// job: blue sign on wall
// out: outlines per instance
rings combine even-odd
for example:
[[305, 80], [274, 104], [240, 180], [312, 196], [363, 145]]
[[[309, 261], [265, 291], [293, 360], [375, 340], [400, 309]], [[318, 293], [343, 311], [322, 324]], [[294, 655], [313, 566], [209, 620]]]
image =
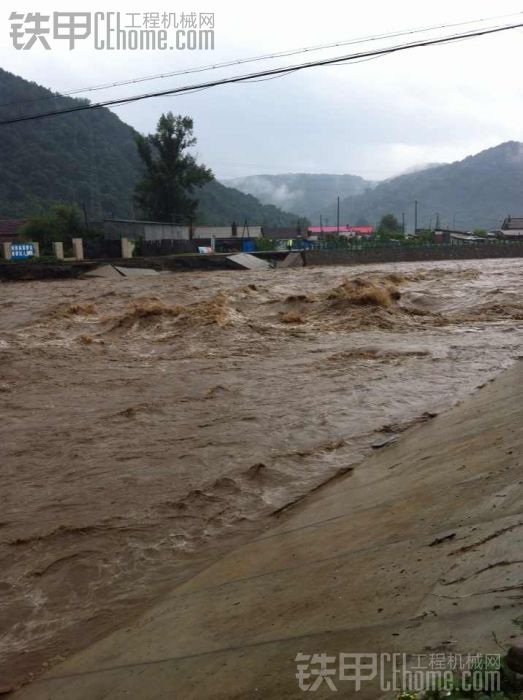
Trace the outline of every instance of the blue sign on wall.
[[33, 243], [11, 243], [11, 259], [26, 259], [35, 256], [35, 248]]

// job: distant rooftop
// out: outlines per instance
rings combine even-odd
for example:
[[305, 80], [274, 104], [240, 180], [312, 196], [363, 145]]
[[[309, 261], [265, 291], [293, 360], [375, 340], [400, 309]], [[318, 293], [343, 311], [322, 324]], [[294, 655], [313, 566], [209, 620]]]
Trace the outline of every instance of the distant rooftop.
[[523, 217], [516, 217], [508, 216], [503, 222], [502, 227], [501, 225], [502, 230], [519, 230], [523, 229]]
[[371, 226], [360, 226], [340, 225], [339, 227], [335, 226], [312, 226], [308, 227], [308, 232], [313, 234], [322, 233], [337, 233], [338, 231], [341, 233], [359, 233], [363, 235], [367, 235], [374, 232], [374, 228]]
[[477, 240], [482, 241], [485, 239], [481, 237], [473, 234], [474, 233], [466, 233], [458, 232], [460, 233], [452, 232], [450, 237], [455, 239], [462, 240], [473, 240], [473, 241]]
[[187, 226], [187, 224], [178, 223], [172, 222], [164, 222], [143, 220], [123, 219], [112, 218], [108, 219], [103, 219], [103, 223], [114, 223], [137, 224], [141, 224], [167, 226], [175, 226], [180, 227]]
[[14, 237], [18, 234], [19, 230], [26, 222], [25, 220], [21, 219], [0, 219], [0, 238], [10, 238]]

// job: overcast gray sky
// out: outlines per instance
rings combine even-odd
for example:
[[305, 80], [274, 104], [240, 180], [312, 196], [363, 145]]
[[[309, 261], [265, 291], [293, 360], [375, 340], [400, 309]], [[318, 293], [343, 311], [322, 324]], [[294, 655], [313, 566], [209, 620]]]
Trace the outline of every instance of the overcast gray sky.
[[[143, 132], [153, 131], [162, 110], [193, 116], [199, 156], [220, 178], [262, 173], [302, 172], [351, 173], [378, 180], [425, 162], [452, 161], [507, 140], [523, 140], [523, 88], [519, 70], [522, 63], [523, 29], [497, 35], [460, 42], [455, 45], [417, 49], [354, 65], [316, 68], [278, 79], [246, 85], [223, 86], [191, 95], [154, 99], [114, 109], [121, 118]], [[105, 3], [59, 1], [32, 3], [11, 8], [19, 12], [96, 11], [129, 13], [164, 12], [215, 12], [215, 51], [96, 51], [90, 39], [81, 40], [71, 52], [64, 42], [51, 41], [50, 52], [37, 45], [26, 51], [14, 49], [10, 37], [9, 4], [4, 5], [0, 26], [0, 64], [5, 69], [58, 91], [198, 66], [290, 49], [409, 29], [522, 12], [515, 0], [460, 2], [448, 0], [432, 3], [409, 0], [368, 0], [364, 1], [328, 0], [318, 3], [230, 0], [154, 0], [153, 4], [130, 0], [109, 0]], [[391, 39], [378, 43], [334, 49], [191, 76], [182, 76], [85, 95], [96, 100], [179, 86], [204, 79], [299, 62], [314, 57], [325, 57], [403, 41]], [[484, 26], [523, 20], [522, 14], [478, 24]], [[460, 30], [434, 31], [431, 36]]]

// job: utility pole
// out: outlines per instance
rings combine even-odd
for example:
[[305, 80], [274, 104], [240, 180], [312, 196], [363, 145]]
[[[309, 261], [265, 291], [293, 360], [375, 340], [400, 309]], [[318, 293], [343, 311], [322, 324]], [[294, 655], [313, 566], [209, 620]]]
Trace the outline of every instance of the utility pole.
[[340, 198], [338, 195], [337, 200], [337, 233], [339, 237], [340, 227]]
[[416, 235], [418, 224], [418, 202], [419, 201], [415, 200], [414, 205], [415, 205], [414, 224], [414, 234]]
[[88, 218], [87, 209], [85, 203], [82, 203], [82, 207], [84, 216], [84, 220], [86, 229], [89, 230], [89, 222]]
[[403, 236], [405, 233], [405, 212], [402, 212], [402, 230]]
[[436, 230], [440, 230], [440, 215], [438, 211], [436, 214], [436, 221], [435, 228]]
[[320, 228], [321, 232], [323, 230], [322, 215], [321, 213], [320, 215]]

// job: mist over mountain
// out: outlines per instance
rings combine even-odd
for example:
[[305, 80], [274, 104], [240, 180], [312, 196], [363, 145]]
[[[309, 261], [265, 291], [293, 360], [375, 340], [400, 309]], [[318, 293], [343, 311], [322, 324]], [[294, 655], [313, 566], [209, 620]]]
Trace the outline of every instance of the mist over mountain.
[[410, 174], [419, 172], [443, 165], [446, 163], [432, 162], [427, 163], [420, 163], [409, 167], [393, 176], [392, 176], [386, 180], [393, 179], [402, 175]]
[[[136, 182], [141, 178], [142, 169], [135, 142], [136, 131], [107, 109], [94, 109], [72, 114], [2, 126], [0, 132], [0, 217], [26, 217], [53, 202], [75, 203], [86, 208], [89, 218], [98, 219], [105, 217], [134, 218], [140, 216], [133, 205], [133, 193]], [[200, 200], [198, 222], [204, 224], [228, 225], [233, 221], [272, 226], [294, 226], [298, 217], [273, 206], [265, 206], [253, 197], [213, 180], [196, 193]], [[0, 121], [46, 112], [77, 107], [89, 101], [66, 97], [0, 69]]]
[[344, 174], [340, 175], [332, 174], [309, 174], [297, 173], [295, 174], [267, 175], [256, 175], [236, 178], [222, 181], [227, 185], [232, 186], [245, 193], [255, 196], [264, 204], [271, 204], [306, 217], [312, 220], [317, 218], [319, 210], [327, 207], [332, 203], [336, 202], [338, 196], [345, 197], [362, 193], [374, 184], [356, 175]]

